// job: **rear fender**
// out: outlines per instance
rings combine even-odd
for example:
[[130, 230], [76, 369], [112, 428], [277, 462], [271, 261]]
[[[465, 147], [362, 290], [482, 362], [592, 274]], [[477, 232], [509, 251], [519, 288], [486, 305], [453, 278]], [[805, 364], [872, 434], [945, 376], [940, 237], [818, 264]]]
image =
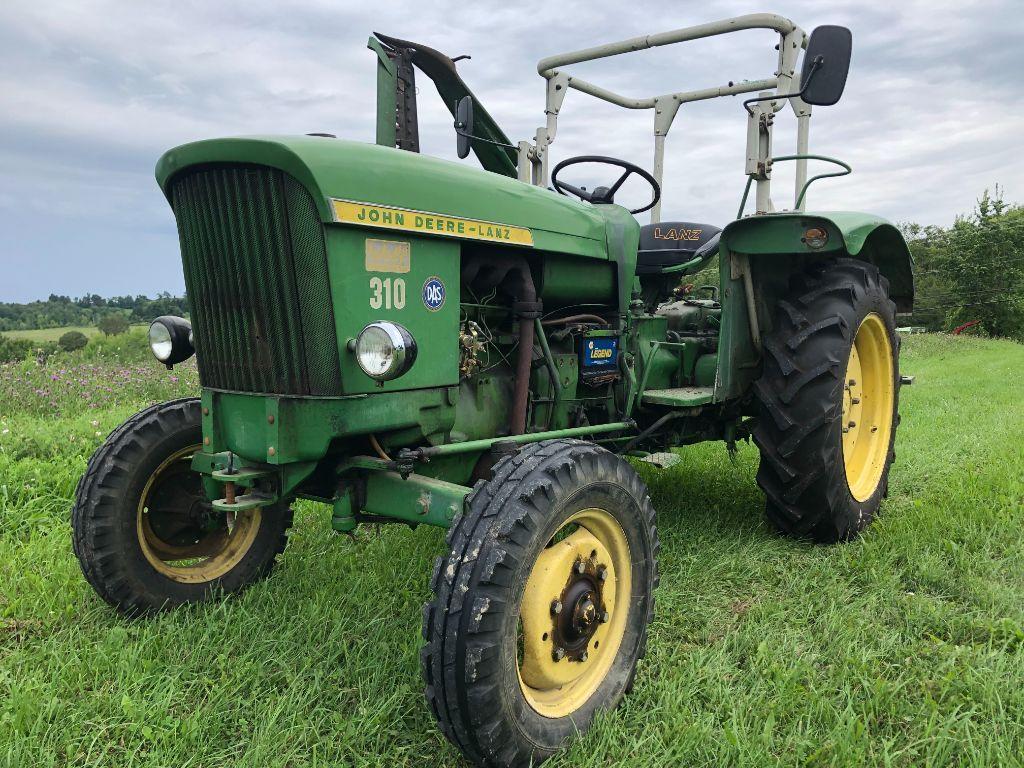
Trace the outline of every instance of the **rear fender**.
[[[828, 213], [792, 213], [755, 216], [735, 221], [728, 225], [722, 235], [723, 250], [747, 254], [750, 258], [754, 275], [765, 270], [784, 270], [787, 263], [801, 269], [810, 261], [829, 256], [840, 256], [856, 258], [875, 265], [890, 284], [890, 295], [900, 312], [912, 311], [914, 293], [913, 262], [908, 246], [899, 230], [886, 220], [867, 214], [852, 212], [832, 212]], [[824, 247], [815, 249], [803, 242], [803, 234], [809, 227], [823, 227], [830, 234]]]
[[[797, 212], [754, 216], [732, 222], [722, 232], [720, 254], [721, 283], [724, 296], [719, 361], [715, 387], [715, 401], [742, 396], [759, 373], [760, 352], [754, 334], [755, 327], [761, 337], [771, 330], [775, 308], [788, 293], [791, 276], [805, 270], [808, 264], [830, 257], [854, 258], [873, 264], [890, 283], [890, 295], [900, 312], [911, 312], [914, 298], [913, 260], [904, 238], [895, 226], [881, 218], [856, 212], [804, 213]], [[829, 235], [823, 247], [812, 248], [804, 240], [804, 232], [811, 227], [822, 227]], [[744, 271], [748, 266], [757, 323], [751, 323], [744, 283]]]

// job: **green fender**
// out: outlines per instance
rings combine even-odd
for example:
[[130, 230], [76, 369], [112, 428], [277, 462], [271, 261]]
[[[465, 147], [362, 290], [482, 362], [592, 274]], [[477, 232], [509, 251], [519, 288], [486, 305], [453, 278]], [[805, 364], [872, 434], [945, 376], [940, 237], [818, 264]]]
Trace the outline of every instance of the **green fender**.
[[[885, 219], [869, 214], [854, 212], [789, 212], [747, 217], [734, 221], [725, 228], [721, 241], [723, 251], [750, 255], [755, 275], [767, 266], [764, 257], [798, 258], [798, 264], [820, 256], [849, 256], [874, 264], [890, 283], [890, 295], [900, 312], [911, 312], [914, 295], [913, 260], [907, 244], [898, 229]], [[809, 227], [824, 227], [828, 233], [828, 240], [823, 247], [815, 249], [803, 242], [803, 234]]]
[[[853, 212], [787, 212], [752, 216], [731, 222], [723, 231], [720, 246], [720, 276], [724, 300], [714, 400], [723, 401], [743, 395], [757, 376], [760, 365], [760, 353], [754, 340], [752, 326], [756, 325], [761, 336], [771, 330], [775, 307], [789, 292], [790, 277], [806, 268], [808, 263], [829, 257], [841, 256], [856, 258], [875, 265], [889, 282], [890, 294], [899, 312], [911, 312], [914, 298], [913, 260], [905, 241], [898, 229], [886, 220], [869, 214]], [[805, 231], [812, 227], [824, 228], [829, 235], [825, 244], [817, 248], [810, 247], [803, 239]], [[747, 262], [753, 296], [748, 300], [743, 276]], [[757, 323], [750, 323], [749, 306], [754, 306]]]

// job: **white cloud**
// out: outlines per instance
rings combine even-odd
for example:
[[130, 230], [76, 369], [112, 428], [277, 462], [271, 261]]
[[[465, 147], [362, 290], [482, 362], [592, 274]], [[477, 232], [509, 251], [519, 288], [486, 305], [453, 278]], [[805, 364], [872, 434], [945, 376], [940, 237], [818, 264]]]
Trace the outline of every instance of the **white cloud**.
[[[621, 3], [383, 3], [355, 6], [333, 0], [127, 3], [110, 0], [52, 0], [48, 2], [9, 2], [0, 7], [0, 214], [0, 260], [20, 265], [15, 279], [0, 286], [0, 300], [22, 300], [57, 292], [151, 292], [182, 287], [172, 218], [151, 176], [161, 152], [179, 143], [218, 135], [327, 131], [358, 140], [373, 140], [374, 62], [364, 43], [372, 30], [422, 41], [448, 53], [474, 55], [459, 70], [513, 139], [531, 135], [543, 119], [543, 84], [535, 65], [543, 55], [757, 10], [735, 0], [669, 6], [649, 0]], [[829, 4], [785, 0], [777, 10], [809, 28], [821, 23], [845, 23], [854, 30], [854, 63], [845, 99], [834, 108], [817, 110], [812, 129], [812, 150], [852, 161], [856, 173], [847, 179], [823, 181], [812, 193], [812, 206], [871, 210], [893, 219], [947, 224], [984, 189], [999, 181], [1010, 199], [1021, 199], [1024, 163], [1019, 152], [1023, 17], [1013, 0], [976, 0], [967, 11], [961, 2], [840, 0]], [[684, 106], [669, 138], [664, 215], [721, 223], [733, 216], [742, 189], [743, 115], [737, 98]], [[764, 76], [775, 63], [770, 33], [749, 32], [580, 65], [572, 70], [614, 89], [644, 95]], [[651, 161], [651, 114], [624, 112], [575, 92], [566, 99], [555, 158], [588, 152], [616, 155], [646, 165]], [[455, 150], [450, 118], [426, 77], [419, 78], [423, 150], [451, 158]], [[786, 113], [778, 122], [776, 152], [792, 151], [793, 119]], [[777, 169], [777, 203], [792, 189], [792, 168]], [[146, 253], [138, 253], [139, 231], [146, 232]]]

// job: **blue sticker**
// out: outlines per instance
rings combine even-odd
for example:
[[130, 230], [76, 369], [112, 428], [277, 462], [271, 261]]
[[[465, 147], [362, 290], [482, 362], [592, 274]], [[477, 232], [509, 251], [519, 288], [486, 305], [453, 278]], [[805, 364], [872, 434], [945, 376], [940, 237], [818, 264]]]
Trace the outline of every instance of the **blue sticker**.
[[618, 339], [611, 337], [601, 337], [587, 340], [582, 356], [582, 365], [585, 369], [606, 368], [613, 368], [617, 365], [618, 345]]
[[422, 300], [427, 309], [431, 311], [439, 311], [443, 306], [446, 299], [446, 291], [445, 286], [442, 280], [436, 276], [432, 276], [425, 281], [422, 291]]

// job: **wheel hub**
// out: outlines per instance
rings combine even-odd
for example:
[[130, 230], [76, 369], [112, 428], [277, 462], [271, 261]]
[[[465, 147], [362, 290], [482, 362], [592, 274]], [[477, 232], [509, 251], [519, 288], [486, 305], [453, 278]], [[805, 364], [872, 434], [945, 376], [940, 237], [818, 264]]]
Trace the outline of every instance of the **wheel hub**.
[[570, 517], [543, 550], [537, 556], [524, 589], [519, 614], [520, 621], [518, 670], [522, 691], [532, 707], [546, 716], [558, 717], [574, 710], [598, 688], [612, 667], [632, 612], [630, 602], [632, 574], [629, 546], [621, 527], [607, 511], [589, 507]]
[[142, 553], [156, 571], [173, 580], [184, 583], [202, 583], [221, 576], [235, 566], [253, 544], [260, 525], [260, 510], [252, 510], [233, 520], [223, 513], [214, 512], [203, 492], [201, 478], [191, 470], [190, 456], [202, 447], [197, 445], [178, 452], [170, 457], [153, 473], [142, 492], [138, 505], [137, 532]]
[[597, 576], [600, 571], [607, 573], [607, 566], [596, 562], [596, 558], [577, 559], [569, 572], [566, 585], [557, 602], [566, 608], [553, 615], [553, 625], [551, 634], [554, 654], [559, 655], [555, 649], [562, 648], [564, 657], [572, 661], [582, 662], [586, 659], [588, 647], [600, 624], [599, 617], [605, 613], [602, 597], [601, 581]]

